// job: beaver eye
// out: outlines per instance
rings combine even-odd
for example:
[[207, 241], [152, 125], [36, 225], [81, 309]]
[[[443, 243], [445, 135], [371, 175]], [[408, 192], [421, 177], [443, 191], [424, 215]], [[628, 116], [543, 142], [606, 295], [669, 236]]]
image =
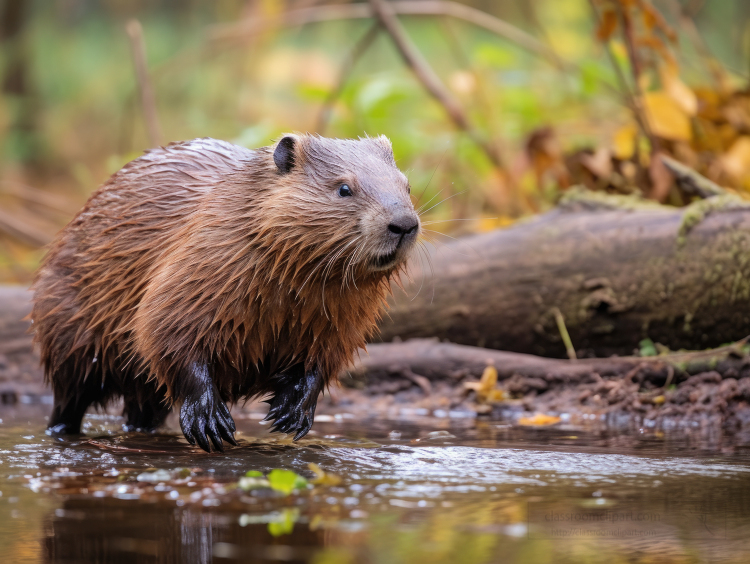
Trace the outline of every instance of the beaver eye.
[[353, 194], [351, 188], [346, 184], [342, 184], [339, 189], [339, 195], [342, 197], [346, 197], [353, 196]]

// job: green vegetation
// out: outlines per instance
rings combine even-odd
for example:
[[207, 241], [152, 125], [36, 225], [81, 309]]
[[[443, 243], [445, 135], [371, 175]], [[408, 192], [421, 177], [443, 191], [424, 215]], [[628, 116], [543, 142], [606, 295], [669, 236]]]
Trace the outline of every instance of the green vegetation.
[[[408, 172], [418, 204], [426, 204], [436, 232], [479, 231], [506, 225], [518, 217], [550, 209], [569, 185], [618, 194], [639, 194], [671, 204], [688, 204], [690, 199], [666, 183], [650, 161], [657, 151], [673, 155], [721, 184], [743, 191], [750, 186], [750, 137], [741, 133], [750, 122], [750, 100], [743, 92], [743, 42], [728, 39], [725, 22], [731, 22], [734, 35], [747, 36], [745, 3], [735, 0], [696, 7], [675, 2], [604, 0], [541, 0], [531, 3], [474, 4], [528, 35], [541, 52], [456, 17], [412, 14], [398, 17], [408, 35], [466, 115], [470, 130], [458, 129], [406, 65], [388, 33], [381, 29], [353, 65], [344, 64], [373, 24], [365, 18], [294, 24], [280, 22], [279, 17], [309, 5], [295, 2], [241, 2], [160, 4], [109, 0], [98, 3], [24, 2], [17, 35], [6, 33], [0, 53], [0, 73], [6, 81], [0, 97], [0, 207], [0, 281], [27, 282], [41, 254], [39, 250], [107, 176], [151, 146], [125, 25], [133, 17], [141, 22], [162, 143], [204, 136], [223, 138], [252, 148], [268, 144], [283, 131], [304, 130], [342, 138], [381, 133], [391, 137], [399, 165]], [[262, 23], [259, 34], [241, 30], [243, 18]], [[55, 201], [29, 193], [30, 186]]]

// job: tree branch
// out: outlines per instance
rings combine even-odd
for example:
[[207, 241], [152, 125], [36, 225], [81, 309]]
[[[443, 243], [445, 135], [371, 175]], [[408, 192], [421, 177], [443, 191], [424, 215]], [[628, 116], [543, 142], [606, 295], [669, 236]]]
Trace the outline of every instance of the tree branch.
[[[480, 10], [451, 1], [437, 0], [412, 1], [400, 0], [388, 3], [392, 10], [399, 15], [449, 16], [485, 29], [516, 44], [520, 47], [546, 60], [555, 66], [562, 69], [568, 67], [551, 49], [531, 35], [501, 19]], [[208, 39], [214, 41], [235, 40], [240, 39], [245, 40], [264, 31], [270, 25], [281, 25], [287, 27], [297, 27], [312, 23], [346, 19], [364, 19], [373, 17], [373, 12], [369, 4], [359, 3], [312, 7], [289, 11], [271, 19], [250, 19], [237, 23], [217, 25], [212, 27]]]
[[476, 144], [481, 148], [492, 163], [499, 168], [503, 168], [502, 160], [496, 151], [480, 137], [469, 121], [468, 117], [458, 102], [452, 95], [417, 48], [413, 43], [396, 17], [389, 3], [384, 0], [370, 0], [370, 4], [376, 16], [390, 36], [403, 59], [429, 94], [439, 102], [455, 125], [469, 135]]

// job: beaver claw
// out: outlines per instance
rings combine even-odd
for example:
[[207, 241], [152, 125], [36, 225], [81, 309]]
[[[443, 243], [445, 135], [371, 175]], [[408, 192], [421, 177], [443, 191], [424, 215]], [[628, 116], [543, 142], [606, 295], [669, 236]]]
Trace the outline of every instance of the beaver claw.
[[[223, 452], [222, 439], [235, 446], [237, 445], [233, 435], [236, 430], [235, 424], [225, 403], [220, 397], [216, 384], [207, 375], [206, 370], [197, 381], [201, 384], [194, 392], [187, 395], [183, 402], [180, 413], [180, 423], [183, 434], [190, 444], [200, 446], [205, 452], [211, 452], [210, 440], [215, 450]], [[194, 373], [203, 371], [194, 369]]]
[[265, 402], [270, 404], [269, 412], [263, 421], [274, 420], [271, 431], [294, 435], [293, 440], [298, 440], [307, 434], [313, 425], [317, 399], [322, 387], [322, 384], [318, 369], [306, 372], [291, 370], [284, 374], [280, 375], [281, 383], [273, 397]]

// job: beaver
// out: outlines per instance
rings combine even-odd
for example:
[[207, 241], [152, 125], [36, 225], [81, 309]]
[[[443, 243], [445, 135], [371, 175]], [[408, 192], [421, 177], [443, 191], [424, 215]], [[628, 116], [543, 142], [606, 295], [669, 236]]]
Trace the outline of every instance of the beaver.
[[318, 395], [330, 385], [374, 333], [395, 275], [402, 270], [420, 232], [420, 220], [412, 204], [408, 179], [396, 166], [390, 141], [384, 136], [334, 140], [310, 134], [288, 134], [269, 147], [251, 150], [207, 137], [151, 150], [122, 168], [103, 184], [54, 240], [35, 277], [31, 321], [46, 377], [55, 395], [48, 430], [54, 434], [77, 434], [88, 406], [103, 406], [122, 396], [126, 430], [156, 430], [174, 405], [180, 405], [180, 426], [187, 441], [207, 451], [223, 451], [223, 440], [235, 445], [235, 424], [226, 405], [251, 397], [267, 397], [272, 430], [303, 437], [312, 426]]

